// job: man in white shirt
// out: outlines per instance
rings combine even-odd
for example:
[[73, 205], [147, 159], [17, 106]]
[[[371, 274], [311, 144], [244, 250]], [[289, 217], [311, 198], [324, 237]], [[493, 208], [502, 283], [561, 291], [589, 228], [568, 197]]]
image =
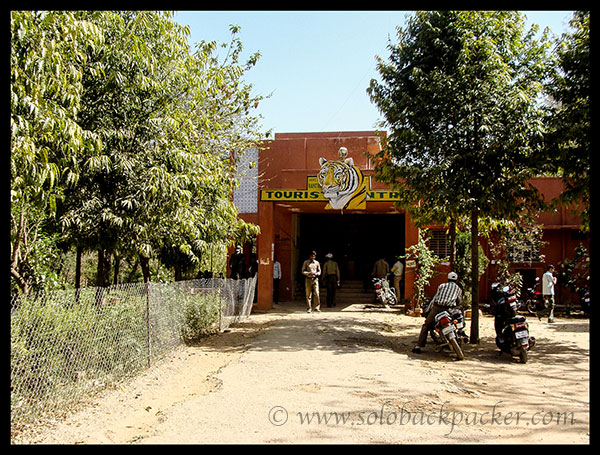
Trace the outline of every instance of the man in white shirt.
[[403, 284], [404, 266], [399, 256], [397, 260], [393, 265], [391, 271], [394, 276], [394, 281], [393, 283], [396, 293], [397, 300], [399, 303], [402, 297], [401, 286], [403, 289]]
[[305, 277], [305, 292], [307, 307], [307, 312], [311, 313], [312, 309], [310, 305], [314, 305], [314, 311], [320, 312], [319, 278], [321, 275], [321, 269], [320, 264], [316, 259], [316, 252], [312, 250], [308, 260], [304, 261], [301, 272]]
[[279, 285], [281, 277], [281, 266], [278, 260], [276, 255], [274, 256], [273, 273], [273, 303], [278, 305], [279, 293]]
[[[548, 310], [548, 323], [554, 323], [554, 317], [553, 313], [555, 304], [554, 294], [555, 296], [554, 288], [557, 281], [556, 277], [553, 276], [554, 269], [554, 265], [549, 265], [546, 272], [542, 275], [542, 295], [546, 306]], [[538, 317], [541, 321], [541, 316], [539, 313]]]

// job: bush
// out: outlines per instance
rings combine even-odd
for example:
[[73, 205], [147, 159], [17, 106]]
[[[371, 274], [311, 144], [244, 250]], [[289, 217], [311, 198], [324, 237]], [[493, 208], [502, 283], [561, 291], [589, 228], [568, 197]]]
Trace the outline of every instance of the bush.
[[219, 294], [213, 294], [189, 296], [185, 301], [183, 307], [183, 323], [181, 329], [181, 337], [185, 343], [193, 343], [198, 341], [209, 334], [214, 333], [219, 330], [219, 315], [220, 301]]

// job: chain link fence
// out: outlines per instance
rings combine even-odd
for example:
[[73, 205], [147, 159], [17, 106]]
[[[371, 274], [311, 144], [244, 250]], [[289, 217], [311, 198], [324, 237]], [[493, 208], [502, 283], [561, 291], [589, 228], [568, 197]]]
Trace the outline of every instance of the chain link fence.
[[167, 283], [141, 283], [117, 285], [106, 288], [86, 288], [69, 291], [56, 291], [33, 296], [15, 296], [11, 302], [11, 435], [16, 435], [28, 426], [59, 415], [81, 399], [119, 381], [133, 376], [149, 366], [157, 359], [183, 343], [193, 343], [208, 334], [224, 330], [232, 324], [249, 316], [254, 298], [257, 276], [241, 280], [216, 278]]

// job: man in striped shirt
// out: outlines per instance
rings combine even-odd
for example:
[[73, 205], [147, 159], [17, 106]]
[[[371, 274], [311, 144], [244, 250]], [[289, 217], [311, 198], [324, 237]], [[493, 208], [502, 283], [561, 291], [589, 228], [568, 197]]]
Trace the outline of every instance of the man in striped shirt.
[[431, 302], [430, 310], [422, 327], [419, 336], [417, 344], [411, 352], [417, 353], [421, 353], [421, 349], [425, 346], [429, 331], [432, 330], [435, 324], [435, 316], [441, 312], [460, 304], [462, 301], [462, 290], [456, 282], [459, 276], [454, 272], [448, 273], [448, 282], [441, 284]]

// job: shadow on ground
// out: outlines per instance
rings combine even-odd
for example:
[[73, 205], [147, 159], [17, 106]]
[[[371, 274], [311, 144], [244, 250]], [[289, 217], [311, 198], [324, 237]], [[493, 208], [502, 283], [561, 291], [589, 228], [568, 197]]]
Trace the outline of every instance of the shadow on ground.
[[[246, 348], [267, 351], [329, 350], [339, 355], [362, 351], [388, 350], [417, 359], [445, 362], [455, 360], [454, 354], [435, 346], [429, 338], [425, 352], [416, 355], [410, 351], [416, 342], [423, 318], [407, 317], [401, 307], [382, 308], [375, 305], [345, 305], [322, 309], [321, 313], [307, 314], [303, 302], [290, 302], [277, 305], [271, 310], [254, 314], [246, 321], [233, 325], [230, 331], [214, 336], [202, 345], [209, 348], [238, 350]], [[557, 364], [576, 364], [589, 356], [589, 350], [581, 348], [552, 336], [553, 332], [584, 332], [589, 330], [589, 324], [567, 320], [550, 326], [543, 336], [536, 336], [535, 327], [531, 329], [538, 342], [530, 353], [530, 360], [537, 362]], [[462, 346], [467, 360], [473, 360], [500, 366], [509, 363], [518, 363], [518, 359], [505, 354], [501, 354], [495, 344], [493, 336], [482, 336], [479, 344], [466, 344]], [[488, 325], [493, 328], [493, 318], [484, 315], [480, 322], [480, 327]], [[259, 333], [267, 329], [270, 335], [250, 342]], [[383, 323], [381, 319], [381, 314], [385, 316]]]

